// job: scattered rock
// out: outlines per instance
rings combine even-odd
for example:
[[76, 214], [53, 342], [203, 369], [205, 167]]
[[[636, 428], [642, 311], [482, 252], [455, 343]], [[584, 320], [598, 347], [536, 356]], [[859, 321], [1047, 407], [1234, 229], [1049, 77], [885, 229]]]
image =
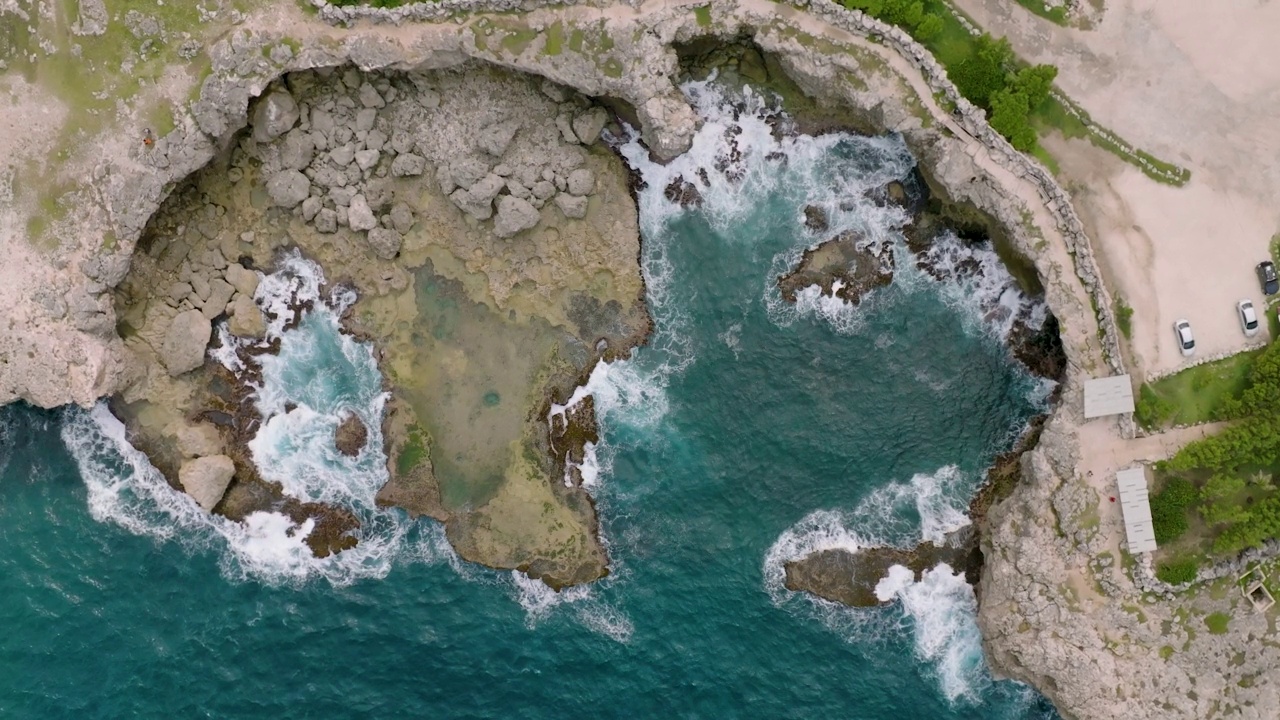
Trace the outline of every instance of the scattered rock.
[[525, 200], [508, 195], [504, 195], [497, 201], [497, 215], [494, 225], [494, 232], [499, 237], [509, 237], [536, 226], [540, 219], [539, 211]]
[[299, 109], [297, 103], [287, 92], [277, 90], [270, 93], [257, 104], [253, 119], [253, 138], [259, 142], [268, 142], [290, 130], [299, 119]]
[[353, 231], [368, 231], [378, 226], [377, 220], [364, 195], [357, 195], [353, 196], [347, 209], [347, 221]]
[[566, 142], [572, 144], [578, 144], [579, 140], [573, 129], [572, 116], [570, 112], [566, 110], [560, 113], [555, 120], [556, 125], [561, 134], [562, 139]]
[[553, 81], [548, 79], [544, 79], [540, 87], [541, 91], [554, 102], [558, 103], [562, 103], [568, 100], [572, 94], [572, 90]]
[[572, 122], [572, 128], [575, 135], [583, 144], [590, 145], [597, 141], [600, 137], [603, 129], [608, 121], [608, 114], [603, 108], [593, 107], [577, 115]]
[[582, 196], [565, 194], [563, 193], [555, 196], [554, 201], [561, 211], [567, 218], [580, 219], [586, 217], [588, 206], [588, 198]]
[[280, 160], [283, 168], [302, 171], [314, 160], [315, 148], [311, 135], [300, 130], [296, 129], [288, 132], [285, 137], [281, 147]]
[[303, 219], [308, 222], [312, 221], [323, 207], [323, 202], [321, 198], [317, 196], [310, 196], [302, 202], [301, 212]]
[[188, 297], [193, 291], [191, 285], [185, 282], [174, 282], [170, 288], [169, 297], [175, 304]]
[[394, 259], [399, 253], [402, 243], [402, 237], [400, 233], [393, 229], [378, 227], [368, 230], [367, 239], [377, 256], [386, 260]]
[[353, 412], [345, 418], [335, 431], [335, 445], [339, 452], [348, 457], [356, 457], [367, 443], [368, 431], [365, 425]]
[[235, 288], [221, 278], [215, 278], [209, 281], [210, 289], [210, 294], [202, 311], [203, 316], [211, 320], [224, 312], [226, 307], [235, 293]]
[[354, 147], [350, 143], [337, 147], [330, 151], [330, 160], [340, 167], [346, 167], [353, 161], [355, 154]]
[[356, 165], [364, 172], [376, 166], [380, 158], [380, 152], [375, 149], [367, 149], [356, 152], [354, 157]]
[[210, 512], [222, 498], [235, 473], [234, 461], [226, 455], [214, 455], [194, 459], [183, 464], [179, 471], [179, 480], [185, 491], [194, 498], [201, 508]]
[[496, 157], [500, 157], [505, 154], [516, 133], [520, 126], [519, 122], [514, 119], [494, 124], [484, 129], [477, 138], [477, 145], [487, 153]]
[[363, 108], [356, 113], [356, 130], [368, 132], [372, 130], [376, 121], [377, 111], [375, 108]]
[[385, 106], [385, 100], [370, 83], [366, 82], [360, 86], [358, 94], [360, 103], [365, 108], [380, 108]]
[[174, 317], [169, 326], [161, 349], [160, 358], [171, 376], [178, 376], [200, 367], [203, 363], [212, 328], [209, 320], [198, 310], [189, 310]]
[[403, 235], [409, 232], [413, 225], [414, 221], [414, 216], [410, 207], [405, 202], [398, 202], [393, 205], [390, 212], [391, 223], [395, 230]]
[[266, 184], [266, 190], [273, 203], [284, 208], [293, 208], [305, 200], [310, 193], [310, 182], [307, 177], [297, 170], [282, 170], [269, 178]]
[[581, 196], [589, 195], [595, 189], [595, 179], [594, 174], [590, 169], [584, 168], [579, 168], [572, 171], [569, 175], [566, 182], [566, 191], [571, 194]]
[[337, 216], [335, 211], [331, 209], [326, 208], [319, 211], [315, 218], [315, 225], [317, 232], [324, 234], [331, 234], [337, 232]]
[[257, 273], [233, 262], [227, 267], [225, 275], [226, 280], [238, 293], [251, 297], [255, 293], [259, 283], [259, 278]]
[[551, 198], [556, 193], [556, 189], [553, 183], [545, 180], [541, 180], [533, 184], [531, 191], [534, 197], [544, 201]]
[[419, 176], [425, 171], [426, 163], [425, 159], [421, 156], [409, 153], [398, 155], [392, 163], [391, 168], [392, 175], [396, 177], [404, 177]]

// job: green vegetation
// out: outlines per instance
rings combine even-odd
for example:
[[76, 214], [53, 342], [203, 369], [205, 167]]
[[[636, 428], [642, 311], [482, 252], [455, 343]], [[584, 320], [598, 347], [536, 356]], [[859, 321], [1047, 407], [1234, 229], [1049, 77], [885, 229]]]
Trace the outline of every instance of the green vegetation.
[[[1036, 140], [1037, 136], [1056, 131], [1068, 138], [1081, 138], [1133, 164], [1154, 180], [1176, 186], [1184, 185], [1190, 178], [1190, 172], [1133, 148], [1109, 131], [1092, 132], [1093, 123], [1082, 109], [1048, 92], [1057, 70], [1047, 65], [1029, 67], [1014, 56], [1006, 41], [997, 40], [986, 34], [972, 35], [959, 18], [958, 11], [945, 0], [836, 0], [846, 7], [860, 10], [879, 19], [902, 27], [929, 49], [964, 96], [987, 111], [990, 124], [1017, 148], [1038, 158], [1052, 171], [1056, 172], [1057, 162]], [[1037, 0], [1020, 0], [1033, 10]]]
[[549, 25], [546, 31], [546, 38], [543, 52], [547, 55], [552, 56], [559, 56], [563, 51], [564, 40], [565, 41], [563, 24], [559, 21]]
[[1215, 612], [1205, 617], [1204, 621], [1211, 634], [1226, 634], [1230, 618], [1227, 614], [1220, 612]]
[[695, 19], [699, 27], [710, 27], [712, 22], [710, 5], [702, 5], [694, 8]]
[[[1189, 425], [1231, 418], [1227, 411], [1231, 403], [1238, 401], [1247, 384], [1250, 370], [1264, 351], [1260, 349], [1242, 353], [1217, 361], [1196, 366], [1140, 387], [1134, 417], [1144, 427], [1151, 429], [1166, 427], [1175, 424]], [[1121, 314], [1117, 311], [1118, 322]]]
[[1197, 496], [1195, 488], [1186, 478], [1175, 476], [1168, 479], [1160, 491], [1151, 496], [1150, 501], [1155, 539], [1158, 544], [1163, 545], [1179, 538], [1186, 532], [1189, 526], [1187, 516], [1189, 508], [1195, 503]]
[[1131, 338], [1133, 309], [1126, 303], [1122, 297], [1117, 296], [1115, 300], [1115, 305], [1114, 309], [1117, 327], [1127, 340]]
[[1165, 645], [1160, 648], [1159, 654], [1162, 659], [1167, 660], [1172, 657], [1176, 650], [1171, 645]]
[[[1252, 357], [1244, 389], [1218, 400], [1216, 416], [1234, 422], [1218, 434], [1189, 444], [1168, 461], [1156, 467], [1165, 478], [1164, 489], [1151, 499], [1158, 544], [1178, 538], [1188, 529], [1188, 510], [1195, 510], [1201, 525], [1192, 539], [1201, 550], [1229, 556], [1280, 535], [1280, 493], [1276, 493], [1275, 476], [1280, 470], [1280, 344], [1274, 343]], [[1199, 392], [1208, 393], [1208, 385]]]
[[1067, 19], [1067, 12], [1065, 6], [1060, 6], [1052, 8], [1047, 8], [1044, 3], [1039, 0], [1017, 0], [1018, 4], [1025, 8], [1034, 14], [1047, 19], [1057, 24], [1065, 27], [1069, 26]]
[[1193, 558], [1185, 557], [1158, 564], [1156, 572], [1157, 578], [1165, 582], [1175, 585], [1196, 580], [1198, 572], [1198, 562]]

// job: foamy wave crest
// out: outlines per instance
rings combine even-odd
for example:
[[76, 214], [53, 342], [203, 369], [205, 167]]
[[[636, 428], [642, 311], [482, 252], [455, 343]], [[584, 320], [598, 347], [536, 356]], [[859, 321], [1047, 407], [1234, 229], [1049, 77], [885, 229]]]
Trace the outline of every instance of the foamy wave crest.
[[966, 499], [972, 491], [968, 480], [958, 467], [950, 464], [931, 474], [916, 474], [909, 481], [889, 483], [874, 490], [851, 511], [819, 510], [811, 513], [781, 534], [766, 554], [764, 562], [765, 589], [778, 604], [793, 596], [783, 585], [786, 563], [823, 550], [840, 549], [853, 552], [865, 547], [886, 546], [910, 547], [923, 540], [942, 544], [947, 534], [969, 524]]
[[949, 702], [977, 702], [991, 682], [982, 651], [980, 633], [976, 622], [977, 602], [972, 588], [961, 573], [954, 572], [951, 567], [944, 563], [923, 573], [920, 581], [916, 582], [912, 571], [902, 566], [892, 566], [888, 576], [876, 586], [876, 596], [883, 601], [897, 600], [905, 618], [909, 619], [917, 657], [932, 666], [942, 691]]
[[969, 327], [987, 332], [1002, 340], [1007, 340], [1015, 324], [1020, 321], [1032, 328], [1039, 328], [1046, 319], [1048, 310], [1044, 301], [1025, 294], [989, 242], [966, 243], [950, 232], [938, 237], [925, 252], [922, 259], [929, 269], [915, 272], [915, 281], [929, 280], [939, 285], [944, 302], [960, 311]]
[[564, 609], [572, 609], [574, 618], [585, 626], [618, 642], [627, 643], [634, 631], [632, 623], [621, 611], [597, 598], [590, 586], [576, 586], [559, 591], [553, 590], [544, 583], [517, 570], [511, 572], [512, 585], [516, 599], [526, 612], [526, 624], [532, 629], [558, 611]]
[[[451, 553], [441, 533], [421, 532], [390, 514], [368, 519], [358, 547], [322, 559], [314, 557], [302, 543], [311, 528], [297, 525], [279, 513], [252, 513], [244, 524], [204, 512], [191, 497], [172, 488], [144, 455], [127, 441], [125, 426], [102, 403], [87, 411], [72, 409], [65, 411], [60, 436], [77, 463], [88, 490], [89, 509], [94, 520], [116, 524], [134, 534], [182, 544], [188, 551], [222, 550], [221, 568], [228, 579], [255, 579], [270, 584], [291, 583], [321, 577], [337, 585], [345, 585], [365, 577], [384, 578], [400, 549], [411, 549], [416, 559], [436, 561]], [[433, 546], [429, 553], [423, 545]]]

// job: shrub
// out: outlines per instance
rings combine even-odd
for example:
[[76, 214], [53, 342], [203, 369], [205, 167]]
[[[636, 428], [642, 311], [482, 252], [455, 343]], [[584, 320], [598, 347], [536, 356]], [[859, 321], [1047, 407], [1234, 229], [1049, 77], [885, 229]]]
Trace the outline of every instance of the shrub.
[[973, 53], [957, 67], [952, 79], [962, 94], [972, 102], [986, 109], [991, 109], [991, 100], [994, 95], [1005, 88], [1008, 76], [1007, 67], [1012, 63], [1014, 55], [1008, 41], [1002, 38], [998, 40], [985, 33], [975, 39]]
[[1211, 525], [1241, 522], [1249, 519], [1249, 512], [1237, 502], [1240, 494], [1246, 487], [1245, 479], [1233, 474], [1215, 474], [1205, 484], [1200, 493], [1201, 506], [1200, 511], [1206, 523]]
[[1163, 424], [1173, 413], [1175, 409], [1169, 401], [1161, 397], [1148, 385], [1144, 384], [1140, 387], [1138, 400], [1135, 409], [1135, 418], [1139, 424], [1146, 428], [1154, 428]]
[[944, 28], [944, 23], [941, 17], [935, 14], [929, 13], [924, 16], [916, 27], [914, 33], [916, 39], [922, 42], [927, 42], [939, 36], [942, 32]]
[[1161, 563], [1157, 567], [1156, 574], [1157, 578], [1172, 585], [1177, 585], [1182, 583], [1194, 581], [1198, 573], [1198, 564], [1195, 558], [1180, 558]]
[[1120, 331], [1126, 339], [1131, 339], [1133, 309], [1121, 298], [1117, 297], [1115, 304], [1116, 323]]
[[1162, 490], [1150, 498], [1150, 503], [1156, 543], [1163, 544], [1173, 541], [1185, 533], [1188, 528], [1187, 509], [1196, 501], [1197, 493], [1189, 481], [1178, 476], [1169, 479]]

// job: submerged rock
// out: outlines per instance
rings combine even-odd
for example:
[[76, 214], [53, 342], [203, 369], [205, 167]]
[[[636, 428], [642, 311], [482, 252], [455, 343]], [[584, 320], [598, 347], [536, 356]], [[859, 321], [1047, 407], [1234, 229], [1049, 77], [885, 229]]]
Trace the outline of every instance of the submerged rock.
[[185, 491], [192, 496], [204, 510], [211, 511], [223, 497], [235, 473], [235, 467], [232, 458], [226, 455], [213, 455], [194, 459], [183, 464], [179, 471], [179, 480]]
[[367, 443], [368, 431], [363, 422], [354, 413], [348, 415], [337, 428], [335, 432], [335, 445], [339, 452], [348, 457], [353, 457], [358, 455]]

